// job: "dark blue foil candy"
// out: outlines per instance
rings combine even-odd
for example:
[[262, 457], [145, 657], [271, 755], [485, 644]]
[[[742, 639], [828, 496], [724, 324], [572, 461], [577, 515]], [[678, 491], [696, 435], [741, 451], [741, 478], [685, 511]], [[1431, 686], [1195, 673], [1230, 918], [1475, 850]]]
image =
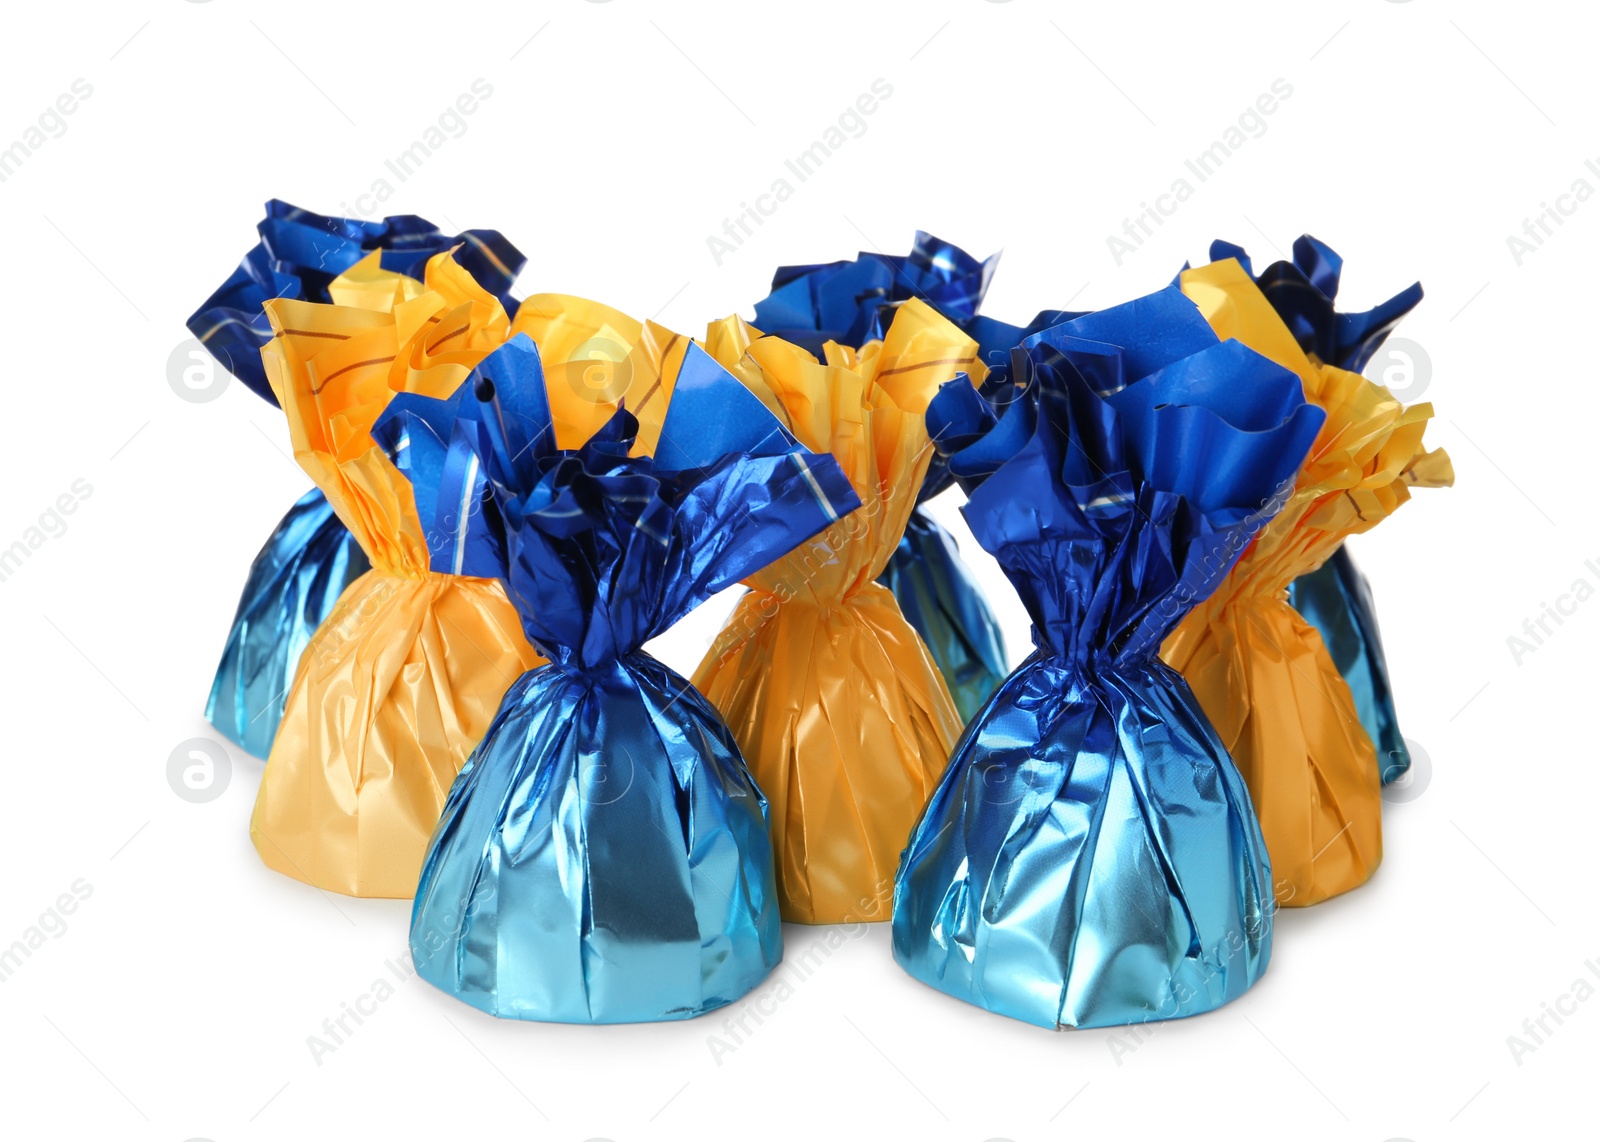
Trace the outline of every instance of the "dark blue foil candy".
[[1035, 649], [969, 726], [903, 855], [895, 886], [893, 954], [913, 977], [967, 1002], [1047, 1028], [1092, 1027], [1187, 1016], [1240, 996], [1267, 968], [1274, 895], [1265, 848], [1245, 786], [1183, 678], [1157, 659], [1162, 639], [1215, 585], [1282, 500], [1323, 419], [1292, 374], [1232, 341], [1220, 344], [1196, 308], [1174, 288], [1115, 308], [1078, 318], [1029, 337], [983, 388], [946, 384], [928, 411], [929, 430], [970, 498], [962, 510], [979, 542], [997, 558], [1033, 618]]
[[560, 1022], [607, 1023], [689, 1018], [734, 1001], [758, 984], [781, 959], [781, 939], [766, 806], [723, 719], [689, 683], [641, 648], [704, 599], [779, 557], [860, 504], [835, 460], [806, 452], [740, 382], [692, 345], [677, 376], [654, 458], [630, 456], [638, 422], [621, 408], [579, 451], [559, 451], [537, 349], [520, 335], [485, 360], [449, 402], [401, 394], [378, 424], [378, 439], [409, 458], [404, 469], [413, 480], [439, 480], [438, 491], [418, 497], [435, 570], [500, 576], [532, 642], [551, 662], [518, 678], [452, 788], [423, 868], [412, 917], [411, 950], [420, 975], [454, 997], [497, 1016]]

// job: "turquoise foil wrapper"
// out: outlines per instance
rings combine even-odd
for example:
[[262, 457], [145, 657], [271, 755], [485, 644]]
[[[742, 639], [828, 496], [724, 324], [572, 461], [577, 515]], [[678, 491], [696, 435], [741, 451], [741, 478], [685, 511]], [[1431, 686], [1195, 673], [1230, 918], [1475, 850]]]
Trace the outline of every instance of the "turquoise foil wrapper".
[[1348, 684], [1362, 725], [1372, 739], [1378, 753], [1381, 781], [1387, 785], [1408, 771], [1412, 762], [1397, 722], [1387, 665], [1368, 581], [1343, 545], [1319, 569], [1296, 579], [1289, 587], [1289, 603], [1316, 628], [1338, 670]]
[[1234, 342], [1220, 343], [1190, 301], [1170, 290], [1066, 322], [1027, 338], [978, 393], [970, 385], [946, 384], [928, 410], [929, 432], [969, 495], [963, 511], [977, 539], [1000, 562], [1033, 619], [1035, 649], [968, 726], [903, 855], [895, 884], [893, 948], [896, 959], [914, 978], [969, 1003], [1047, 1028], [1102, 1027], [1198, 1014], [1234, 999], [1261, 977], [1270, 959], [1273, 893], [1266, 850], [1245, 785], [1182, 677], [1158, 660], [1160, 641], [1207, 595], [1278, 506], [1324, 417], [1305, 402], [1298, 377]]
[[346, 586], [371, 567], [365, 554], [318, 489], [311, 490], [292, 506], [253, 562], [235, 614], [205, 708], [205, 718], [229, 740], [254, 756], [267, 757], [281, 720], [287, 695], [302, 652], [317, 628], [332, 610]]
[[[384, 268], [421, 279], [428, 257], [456, 247], [456, 259], [483, 285], [514, 309], [507, 292], [526, 259], [497, 231], [477, 230], [449, 237], [425, 219], [407, 215], [368, 221], [319, 215], [273, 199], [257, 228], [260, 239], [229, 278], [188, 318], [188, 328], [225, 369], [260, 397], [277, 406], [260, 357], [260, 348], [273, 336], [262, 303], [276, 296], [329, 303], [328, 284], [377, 248]], [[269, 754], [298, 661], [311, 636], [331, 612], [344, 588], [369, 568], [368, 559], [317, 488], [299, 499], [273, 531], [253, 563], [240, 597], [206, 704], [205, 717], [226, 739], [262, 759]]]
[[650, 656], [641, 646], [705, 599], [793, 548], [860, 504], [834, 459], [807, 452], [738, 380], [692, 345], [678, 375], [654, 457], [629, 457], [638, 422], [622, 409], [580, 451], [558, 451], [536, 347], [519, 336], [487, 358], [449, 402], [398, 395], [375, 430], [416, 487], [434, 570], [501, 577], [531, 641], [552, 661], [519, 678], [452, 787], [425, 861], [413, 907], [410, 943], [418, 974], [450, 995], [497, 1016], [544, 1021], [610, 1023], [682, 1019], [734, 1002], [764, 979], [781, 959], [781, 935], [766, 804], [722, 718], [687, 680]]
[[[1376, 747], [1381, 781], [1386, 785], [1409, 771], [1411, 759], [1399, 727], [1370, 586], [1343, 545], [1322, 567], [1298, 578], [1289, 588], [1289, 603], [1316, 629], [1352, 693], [1361, 723]], [[1324, 243], [1306, 234], [1294, 242], [1292, 262], [1278, 261], [1254, 279], [1304, 351], [1331, 365], [1360, 373], [1396, 325], [1424, 296], [1419, 282], [1369, 310], [1349, 313], [1335, 311], [1343, 258]], [[1244, 248], [1218, 240], [1209, 251], [1213, 261], [1236, 257], [1248, 273], [1253, 271]]]
[[947, 684], [963, 721], [970, 721], [998, 687], [1008, 669], [1000, 627], [969, 566], [961, 559], [954, 537], [920, 506], [911, 514], [906, 530], [879, 581], [894, 593], [905, 616], [925, 642]]
[[493, 724], [452, 787], [420, 879], [410, 931], [411, 954], [422, 977], [452, 995], [495, 1016], [572, 1023], [613, 1023], [689, 1018], [735, 1001], [757, 985], [781, 961], [781, 939], [766, 806], [719, 714], [680, 675], [640, 652], [593, 670], [558, 663], [524, 674], [510, 689]]

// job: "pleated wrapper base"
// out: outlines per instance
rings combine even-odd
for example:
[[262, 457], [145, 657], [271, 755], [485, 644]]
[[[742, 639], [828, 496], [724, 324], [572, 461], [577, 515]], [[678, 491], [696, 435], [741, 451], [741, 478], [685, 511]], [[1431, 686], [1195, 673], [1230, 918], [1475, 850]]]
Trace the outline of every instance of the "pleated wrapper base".
[[278, 728], [293, 677], [303, 651], [337, 603], [345, 588], [371, 567], [365, 555], [319, 489], [312, 489], [291, 507], [254, 560], [239, 601], [205, 707], [205, 717], [225, 738], [259, 758], [267, 757]]
[[1410, 485], [1449, 483], [1449, 457], [1425, 449], [1421, 440], [1432, 406], [1403, 406], [1383, 389], [1357, 374], [1309, 359], [1240, 263], [1231, 259], [1183, 272], [1182, 285], [1220, 335], [1233, 337], [1301, 376], [1307, 397], [1328, 416], [1283, 511], [1271, 521], [1212, 596], [1188, 616], [1163, 647], [1163, 658], [1184, 674], [1248, 783], [1271, 855], [1276, 897], [1280, 905], [1309, 906], [1368, 881], [1382, 859], [1380, 772], [1375, 746], [1362, 725], [1351, 691], [1317, 632], [1286, 600], [1289, 582], [1328, 559], [1348, 535], [1370, 529], [1409, 499]]
[[895, 882], [893, 946], [896, 959], [914, 978], [968, 1003], [1048, 1028], [1099, 1027], [1196, 1015], [1236, 998], [1261, 977], [1270, 960], [1273, 906], [1267, 853], [1244, 782], [1182, 677], [1155, 659], [1163, 635], [1212, 587], [1272, 512], [1321, 422], [1293, 375], [1235, 343], [1220, 343], [1191, 303], [1173, 289], [1048, 329], [1025, 341], [984, 388], [996, 411], [964, 386], [947, 385], [928, 413], [931, 431], [969, 495], [963, 512], [979, 542], [998, 559], [1033, 619], [1036, 648], [970, 724], [910, 841]]
[[[1383, 785], [1398, 779], [1409, 770], [1411, 759], [1399, 726], [1371, 588], [1343, 544], [1320, 567], [1301, 575], [1289, 585], [1289, 603], [1316, 629], [1350, 690], [1363, 728], [1374, 744]], [[1367, 310], [1342, 312], [1335, 309], [1344, 260], [1330, 247], [1308, 234], [1294, 241], [1292, 261], [1275, 261], [1254, 278], [1260, 290], [1311, 360], [1361, 373], [1401, 319], [1422, 300], [1423, 290], [1417, 282]], [[1244, 248], [1218, 240], [1209, 252], [1213, 262], [1236, 258], [1247, 273], [1254, 273]], [[1448, 482], [1453, 476], [1447, 464], [1435, 463], [1432, 474]]]
[[[478, 504], [483, 509], [438, 517], [433, 564], [498, 570], [528, 635], [553, 661], [521, 676], [453, 787], [422, 873], [412, 919], [411, 948], [420, 974], [448, 994], [498, 1016], [542, 1021], [616, 1023], [688, 1018], [735, 1001], [764, 979], [781, 958], [781, 933], [766, 803], [721, 716], [690, 684], [640, 648], [698, 603], [784, 552], [860, 504], [834, 460], [801, 449], [754, 395], [696, 346], [680, 348], [662, 386], [636, 372], [627, 382], [661, 398], [633, 401], [601, 384], [573, 389], [564, 361], [520, 335], [487, 359], [449, 401], [396, 397], [378, 431], [385, 438], [403, 416], [412, 473], [450, 472], [463, 491], [439, 497], [438, 504]], [[551, 329], [568, 323], [581, 303], [547, 298], [542, 305]], [[610, 403], [609, 413], [593, 431], [580, 391]]]
[[943, 677], [890, 591], [877, 582], [903, 534], [932, 452], [922, 414], [940, 384], [960, 374], [983, 375], [971, 340], [927, 306], [914, 300], [899, 306], [884, 339], [856, 351], [828, 342], [824, 362], [777, 337], [765, 337], [735, 317], [710, 329], [706, 348], [756, 392], [804, 445], [837, 458], [864, 506], [745, 582], [748, 588], [692, 679], [726, 719], [771, 806], [782, 915], [795, 923], [838, 923], [889, 919], [894, 870], [913, 823], [942, 772], [962, 723]]
[[428, 261], [423, 282], [381, 268], [374, 253], [331, 283], [332, 305], [279, 299], [266, 305], [276, 335], [263, 352], [269, 377], [288, 419], [295, 453], [373, 564], [343, 595], [302, 656], [263, 775], [251, 823], [252, 840], [269, 867], [327, 890], [360, 896], [410, 898], [451, 780], [486, 730], [505, 691], [526, 669], [542, 661], [525, 638], [501, 586], [490, 580], [433, 572], [412, 486], [371, 436], [372, 425], [398, 392], [449, 393], [510, 331], [501, 304], [445, 253]]
[[252, 815], [251, 836], [266, 865], [321, 888], [354, 896], [411, 898], [426, 850], [454, 777], [491, 722], [505, 690], [538, 658], [521, 635], [499, 582], [451, 575], [397, 576], [374, 569], [355, 581], [311, 642], [301, 660]]
[[420, 976], [464, 1002], [500, 1017], [579, 1023], [634, 1022], [690, 1018], [737, 1000], [761, 982], [781, 960], [781, 940], [765, 803], [721, 718], [686, 681], [646, 654], [621, 659], [609, 670], [576, 670], [557, 664], [527, 673], [512, 687], [485, 738], [452, 787], [422, 874], [409, 937]]

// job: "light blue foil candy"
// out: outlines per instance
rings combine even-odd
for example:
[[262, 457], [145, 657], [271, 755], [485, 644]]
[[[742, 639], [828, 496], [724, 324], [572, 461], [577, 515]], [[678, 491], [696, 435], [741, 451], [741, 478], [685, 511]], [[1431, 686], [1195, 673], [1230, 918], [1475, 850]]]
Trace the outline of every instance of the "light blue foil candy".
[[371, 567], [366, 555], [317, 488], [298, 500], [273, 532], [251, 566], [205, 708], [206, 719], [235, 744], [257, 757], [267, 757], [281, 720], [286, 697], [302, 652], [317, 628], [334, 607], [345, 587]]
[[961, 558], [954, 537], [920, 506], [912, 512], [905, 531], [880, 580], [894, 593], [904, 615], [923, 639], [946, 682], [963, 722], [970, 721], [1006, 675], [1006, 655], [998, 623], [969, 566]]
[[376, 429], [415, 486], [435, 570], [501, 577], [531, 641], [552, 661], [515, 681], [491, 726], [452, 786], [421, 874], [412, 917], [410, 949], [420, 975], [454, 997], [497, 1016], [560, 1022], [609, 1023], [688, 1018], [733, 1002], [759, 983], [781, 959], [781, 937], [766, 805], [723, 719], [689, 683], [640, 647], [711, 595], [777, 558], [860, 505], [836, 461], [801, 448], [753, 394], [694, 345], [685, 355], [654, 458], [629, 458], [638, 422], [622, 409], [578, 451], [558, 451], [536, 348], [520, 336], [487, 358], [448, 402], [398, 395]]
[[1182, 677], [1158, 660], [1159, 644], [1189, 609], [1208, 595], [1272, 512], [1315, 437], [1324, 414], [1305, 403], [1298, 377], [1232, 341], [1220, 344], [1191, 302], [1172, 289], [1029, 336], [978, 393], [965, 383], [945, 385], [928, 411], [929, 431], [970, 496], [963, 511], [976, 537], [1012, 579], [1033, 621], [1036, 648], [969, 725], [902, 858], [895, 889], [893, 947], [897, 961], [922, 982], [985, 1009], [1050, 1028], [1108, 1026], [1197, 1014], [1235, 998], [1259, 978], [1269, 961], [1273, 895], [1266, 849], [1244, 783]]

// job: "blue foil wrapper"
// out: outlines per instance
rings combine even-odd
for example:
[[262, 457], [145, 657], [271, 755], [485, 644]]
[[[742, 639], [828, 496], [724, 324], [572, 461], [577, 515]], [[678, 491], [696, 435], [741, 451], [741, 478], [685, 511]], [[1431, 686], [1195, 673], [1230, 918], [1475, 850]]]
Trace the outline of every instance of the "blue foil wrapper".
[[[1409, 771], [1411, 759], [1399, 727], [1370, 586], [1343, 546], [1322, 567], [1298, 578], [1289, 588], [1289, 603], [1316, 628], [1352, 693], [1361, 722], [1376, 748], [1382, 782], [1388, 784]], [[1419, 282], [1369, 310], [1349, 314], [1335, 311], [1343, 259], [1323, 242], [1305, 234], [1293, 244], [1293, 262], [1277, 261], [1255, 278], [1258, 285], [1305, 352], [1329, 364], [1360, 373], [1396, 325], [1424, 296]], [[1212, 261], [1235, 258], [1251, 273], [1251, 261], [1242, 247], [1218, 240], [1209, 250]]]
[[893, 592], [903, 613], [925, 642], [949, 689], [963, 722], [969, 722], [993, 693], [1007, 673], [1007, 660], [999, 625], [969, 566], [961, 559], [954, 537], [920, 506], [911, 515], [905, 531], [880, 580]]
[[[319, 215], [273, 199], [257, 228], [261, 239], [235, 271], [187, 321], [188, 328], [231, 374], [276, 407], [259, 352], [272, 334], [262, 303], [276, 296], [329, 303], [328, 283], [377, 248], [384, 267], [420, 279], [429, 255], [457, 246], [456, 260], [512, 311], [508, 290], [526, 259], [497, 231], [475, 230], [449, 238], [424, 218], [407, 215], [369, 221]], [[258, 757], [268, 756], [301, 653], [346, 586], [369, 568], [368, 559], [318, 489], [312, 489], [290, 509], [256, 557], [242, 592], [206, 705], [206, 718], [230, 741]]]
[[1333, 661], [1349, 687], [1362, 725], [1376, 746], [1382, 783], [1388, 784], [1407, 772], [1412, 762], [1397, 722], [1388, 670], [1369, 584], [1343, 545], [1318, 570], [1299, 577], [1289, 587], [1289, 604], [1317, 629]]
[[778, 336], [823, 358], [822, 345], [829, 340], [858, 349], [868, 341], [882, 339], [897, 306], [913, 298], [920, 298], [963, 329], [974, 319], [999, 260], [998, 254], [981, 261], [952, 244], [918, 230], [912, 251], [907, 257], [862, 251], [855, 260], [778, 268], [768, 297], [755, 304], [756, 326], [765, 334]]
[[205, 718], [232, 742], [257, 757], [267, 757], [281, 720], [288, 691], [303, 650], [346, 586], [371, 567], [366, 555], [317, 488], [297, 501], [273, 532], [251, 566], [206, 705]]
[[782, 958], [767, 808], [723, 719], [688, 682], [640, 648], [704, 599], [777, 558], [860, 505], [835, 460], [806, 452], [741, 383], [692, 345], [677, 376], [654, 458], [629, 456], [638, 423], [622, 409], [579, 451], [559, 451], [537, 350], [521, 335], [488, 357], [449, 402], [397, 396], [376, 430], [414, 482], [437, 481], [438, 490], [418, 497], [435, 570], [500, 576], [531, 640], [551, 661], [516, 680], [491, 726], [453, 785], [421, 874], [412, 916], [411, 949], [419, 974], [447, 993], [497, 1016], [562, 1022], [607, 1023], [687, 1018], [732, 1002], [758, 984]]
[[455, 258], [487, 291], [495, 294], [509, 315], [518, 307], [508, 291], [527, 259], [496, 230], [471, 230], [449, 237], [427, 220], [413, 215], [392, 216], [376, 221], [323, 216], [275, 199], [266, 204], [266, 215], [257, 226], [259, 240], [231, 276], [188, 318], [187, 327], [230, 373], [263, 399], [277, 406], [260, 358], [260, 350], [273, 336], [262, 303], [276, 297], [329, 303], [328, 284], [374, 250], [379, 250], [382, 267], [421, 280], [428, 258], [456, 246]]
[[1189, 609], [1207, 596], [1282, 500], [1324, 417], [1305, 402], [1298, 377], [1232, 341], [1220, 344], [1192, 303], [1170, 290], [1058, 325], [1025, 340], [980, 392], [946, 384], [928, 410], [929, 431], [970, 496], [963, 511], [978, 541], [998, 559], [1033, 618], [1035, 649], [970, 724], [902, 857], [895, 890], [892, 944], [897, 961], [919, 981], [986, 1009], [1049, 1028], [1106, 1026], [1197, 1014], [1235, 998], [1261, 976], [1270, 957], [1273, 892], [1266, 851], [1245, 785], [1182, 677], [1158, 660], [1160, 643]]

